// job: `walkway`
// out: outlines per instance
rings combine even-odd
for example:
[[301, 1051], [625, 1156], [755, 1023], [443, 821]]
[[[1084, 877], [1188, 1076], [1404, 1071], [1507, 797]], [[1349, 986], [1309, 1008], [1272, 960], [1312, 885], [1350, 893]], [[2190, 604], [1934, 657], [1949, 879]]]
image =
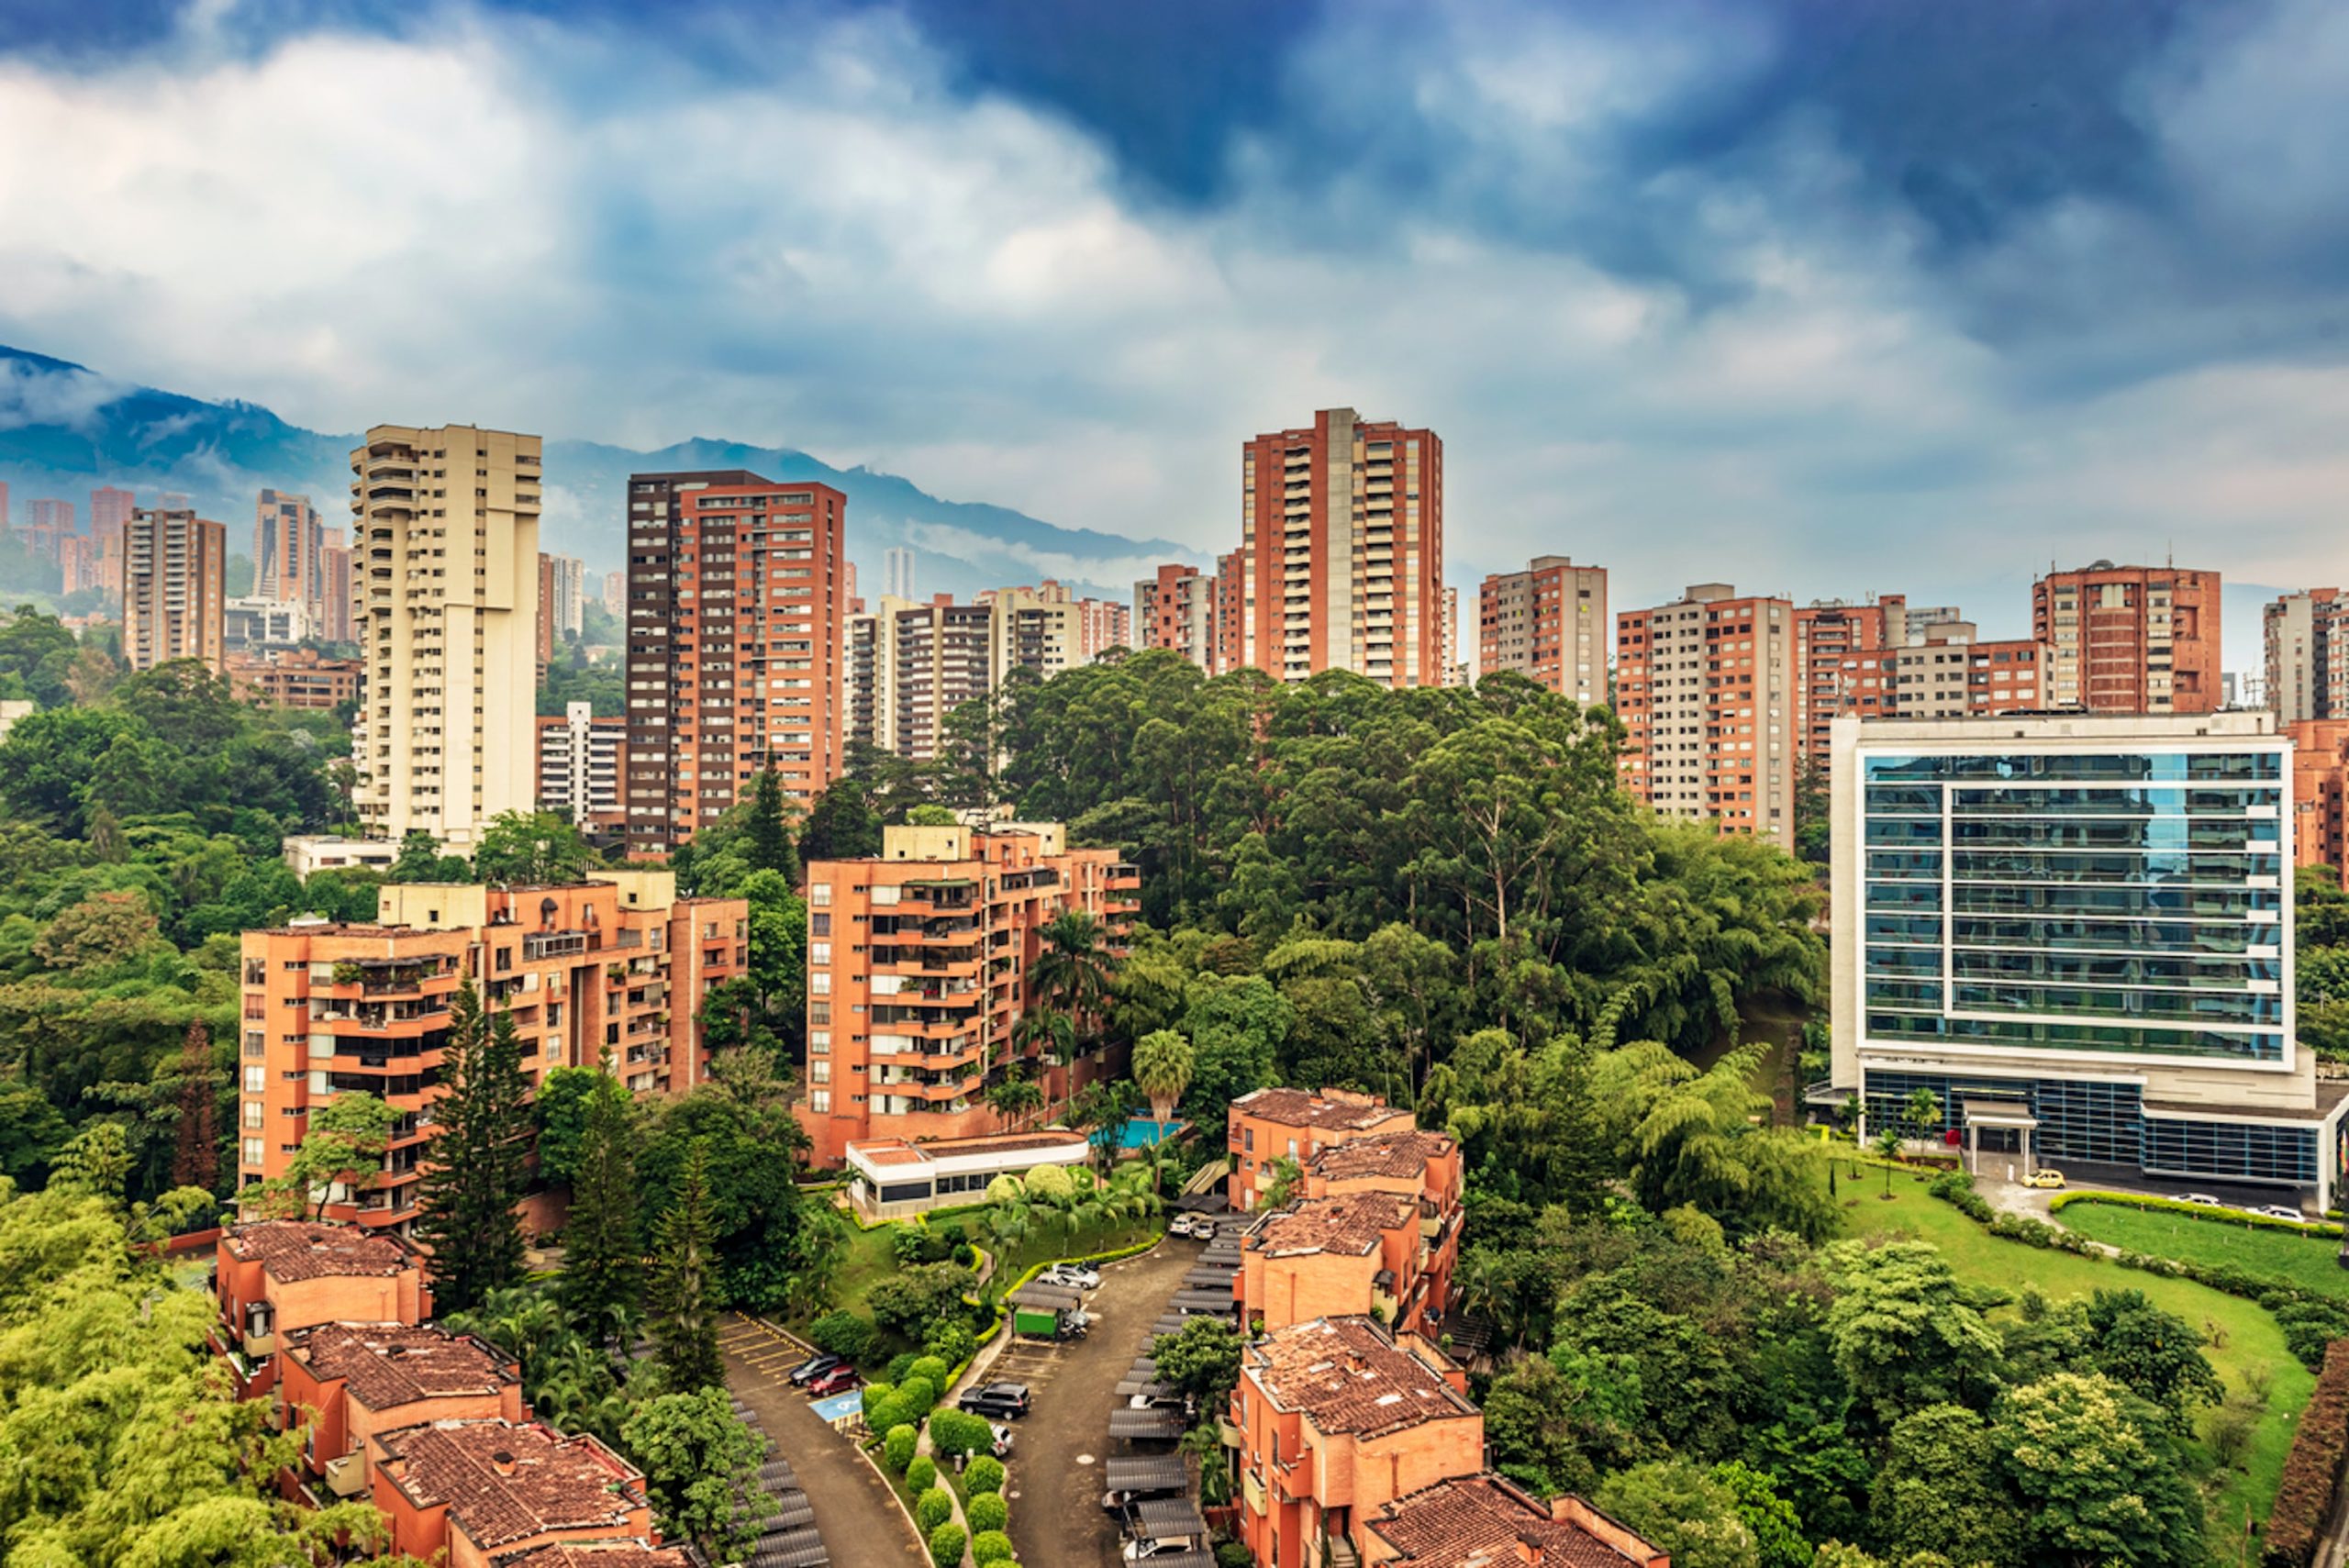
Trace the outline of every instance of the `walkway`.
[[833, 1568], [930, 1568], [927, 1554], [917, 1551], [910, 1528], [891, 1490], [847, 1440], [815, 1416], [806, 1396], [787, 1383], [788, 1372], [809, 1353], [762, 1324], [737, 1315], [722, 1331], [729, 1387], [757, 1413], [776, 1451], [791, 1461], [807, 1493]]

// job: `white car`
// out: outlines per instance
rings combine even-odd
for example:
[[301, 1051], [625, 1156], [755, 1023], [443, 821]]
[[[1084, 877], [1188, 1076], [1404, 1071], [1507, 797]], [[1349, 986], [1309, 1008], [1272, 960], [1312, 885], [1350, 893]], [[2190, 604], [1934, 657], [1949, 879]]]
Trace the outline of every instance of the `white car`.
[[2278, 1205], [2252, 1207], [2247, 1212], [2268, 1218], [2299, 1223], [2307, 1223], [2305, 1215], [2299, 1209]]
[[1038, 1276], [1041, 1283], [1085, 1291], [1097, 1289], [1102, 1280], [1097, 1270], [1087, 1266], [1072, 1264], [1059, 1264], [1045, 1270]]
[[1192, 1550], [1186, 1539], [1169, 1540], [1129, 1540], [1121, 1546], [1121, 1555], [1126, 1562], [1137, 1562], [1162, 1555], [1168, 1555]]
[[2221, 1199], [2214, 1195], [2201, 1193], [2188, 1193], [2179, 1196], [2177, 1201], [2188, 1204], [2207, 1207], [2223, 1207]]
[[1009, 1427], [1000, 1424], [991, 1424], [992, 1442], [992, 1453], [998, 1459], [1007, 1458], [1011, 1454], [1014, 1445], [1014, 1434]]
[[1195, 1221], [1189, 1214], [1177, 1214], [1167, 1225], [1167, 1234], [1171, 1236], [1190, 1237], [1195, 1234]]

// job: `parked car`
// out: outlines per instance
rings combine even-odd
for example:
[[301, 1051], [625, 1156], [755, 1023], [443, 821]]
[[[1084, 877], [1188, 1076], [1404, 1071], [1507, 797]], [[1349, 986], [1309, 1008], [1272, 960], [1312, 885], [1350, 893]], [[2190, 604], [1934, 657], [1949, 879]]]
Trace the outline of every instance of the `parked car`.
[[1102, 1507], [1105, 1512], [1123, 1518], [1133, 1503], [1150, 1498], [1184, 1496], [1187, 1491], [1187, 1485], [1178, 1483], [1170, 1485], [1108, 1490], [1103, 1495]]
[[957, 1403], [963, 1411], [993, 1418], [1019, 1419], [1029, 1412], [1031, 1402], [1030, 1391], [1026, 1385], [1005, 1382], [987, 1385], [967, 1391]]
[[1089, 1266], [1063, 1263], [1046, 1269], [1038, 1276], [1040, 1283], [1084, 1291], [1094, 1290], [1099, 1286], [1102, 1279], [1097, 1270]]
[[843, 1364], [843, 1357], [827, 1353], [815, 1356], [793, 1368], [789, 1375], [791, 1385], [803, 1386]]
[[1180, 1409], [1186, 1406], [1186, 1396], [1171, 1391], [1158, 1395], [1143, 1393], [1129, 1396], [1129, 1409], [1150, 1409], [1153, 1408]]
[[862, 1377], [853, 1366], [843, 1362], [810, 1380], [805, 1387], [812, 1397], [827, 1397], [862, 1387]]
[[2202, 1193], [2188, 1193], [2179, 1196], [2177, 1201], [2188, 1204], [2207, 1207], [2223, 1207], [2221, 1199], [2214, 1195]]
[[1197, 1233], [1196, 1228], [1198, 1223], [1190, 1214], [1186, 1213], [1177, 1215], [1168, 1223], [1167, 1235], [1178, 1237], [1191, 1237]]
[[2041, 1168], [2025, 1177], [2024, 1184], [2028, 1188], [2060, 1189], [2065, 1186], [2065, 1178], [2060, 1171], [2050, 1168]]
[[993, 1454], [999, 1459], [1009, 1458], [1014, 1447], [1014, 1434], [1008, 1427], [998, 1423], [991, 1424], [992, 1440], [991, 1448]]
[[2299, 1209], [2279, 1205], [2267, 1205], [2250, 1207], [2247, 1212], [2264, 1217], [2298, 1223], [2307, 1223], [2305, 1214]]
[[1126, 1562], [1138, 1562], [1163, 1555], [1169, 1555], [1192, 1550], [1191, 1544], [1187, 1537], [1165, 1540], [1129, 1540], [1121, 1546], [1121, 1555]]
[[1091, 1322], [1090, 1316], [1080, 1308], [1063, 1314], [1055, 1337], [1063, 1340], [1082, 1340], [1087, 1335]]

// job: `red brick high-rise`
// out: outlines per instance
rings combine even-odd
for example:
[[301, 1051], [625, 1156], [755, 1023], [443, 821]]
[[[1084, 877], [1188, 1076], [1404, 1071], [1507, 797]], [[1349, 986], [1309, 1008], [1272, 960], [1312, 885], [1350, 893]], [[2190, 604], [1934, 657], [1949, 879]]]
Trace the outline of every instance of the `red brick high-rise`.
[[1726, 584], [1695, 584], [1675, 604], [1623, 613], [1618, 619], [1617, 713], [1627, 729], [1621, 769], [1629, 793], [1665, 816], [1717, 820], [1723, 832], [1765, 836], [1783, 844], [1792, 843], [1798, 740], [1792, 719], [1795, 673], [1792, 604], [1783, 598], [1739, 595]]
[[2218, 711], [2223, 705], [2221, 674], [2221, 577], [2219, 573], [2177, 568], [2121, 565], [2101, 560], [2084, 569], [2051, 573], [2032, 585], [2033, 639], [2049, 650], [2044, 688], [2049, 706], [2120, 713], [2201, 714]]
[[197, 517], [191, 509], [136, 509], [125, 536], [124, 658], [133, 671], [145, 671], [176, 659], [196, 659], [219, 673], [225, 655], [225, 614], [226, 529], [223, 524]]
[[1606, 568], [1577, 564], [1564, 556], [1541, 556], [1521, 572], [1487, 575], [1479, 589], [1477, 675], [1506, 670], [1521, 673], [1550, 690], [1562, 693], [1586, 706], [1608, 702], [1608, 663], [1613, 631], [1609, 613]]
[[774, 767], [786, 794], [807, 806], [839, 774], [844, 751], [845, 495], [809, 482], [778, 483], [739, 471], [632, 474], [629, 498], [627, 844], [630, 854], [663, 855], [750, 794], [760, 772]]
[[320, 516], [307, 496], [264, 488], [259, 492], [255, 506], [253, 596], [301, 605], [315, 626], [320, 618], [327, 588], [323, 562], [324, 529]]
[[1240, 661], [1288, 683], [1302, 681], [1325, 669], [1345, 669], [1396, 687], [1443, 684], [1449, 671], [1443, 636], [1442, 447], [1433, 430], [1363, 419], [1350, 407], [1319, 411], [1310, 427], [1260, 435], [1244, 445]]
[[1131, 625], [1134, 646], [1140, 649], [1164, 649], [1176, 651], [1212, 674], [1215, 670], [1217, 627], [1215, 592], [1218, 579], [1186, 564], [1170, 563], [1158, 565], [1152, 576], [1135, 582]]
[[1861, 606], [1836, 601], [1817, 601], [1794, 612], [1796, 673], [1795, 712], [1799, 762], [1809, 762], [1824, 778], [1830, 761], [1831, 720], [1842, 714], [1877, 717], [1896, 712], [1895, 656], [1907, 641], [1906, 596], [1888, 594]]

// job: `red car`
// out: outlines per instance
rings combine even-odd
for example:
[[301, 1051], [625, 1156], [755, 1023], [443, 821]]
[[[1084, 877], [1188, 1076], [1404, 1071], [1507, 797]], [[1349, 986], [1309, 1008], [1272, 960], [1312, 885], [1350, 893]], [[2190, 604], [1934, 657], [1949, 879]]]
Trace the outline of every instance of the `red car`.
[[806, 1391], [813, 1397], [826, 1397], [853, 1390], [862, 1385], [862, 1377], [852, 1365], [842, 1363], [819, 1375], [808, 1384]]

